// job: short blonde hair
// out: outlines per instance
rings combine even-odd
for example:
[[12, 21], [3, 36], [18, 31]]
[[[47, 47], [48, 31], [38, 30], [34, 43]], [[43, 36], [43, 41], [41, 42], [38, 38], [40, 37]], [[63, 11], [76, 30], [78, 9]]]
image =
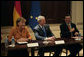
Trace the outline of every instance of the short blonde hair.
[[18, 27], [18, 23], [21, 22], [26, 22], [26, 19], [22, 17], [21, 17], [17, 19], [16, 24]]
[[38, 20], [38, 22], [42, 20], [42, 19], [46, 19], [45, 18], [44, 16], [38, 16], [37, 22]]

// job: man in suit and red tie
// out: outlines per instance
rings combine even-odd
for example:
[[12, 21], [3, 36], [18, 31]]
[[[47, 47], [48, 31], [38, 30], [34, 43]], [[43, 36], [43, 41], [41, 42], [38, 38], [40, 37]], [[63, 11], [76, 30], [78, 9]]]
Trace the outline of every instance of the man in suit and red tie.
[[70, 37], [76, 36], [80, 33], [79, 32], [75, 24], [71, 22], [71, 20], [70, 16], [65, 16], [65, 22], [60, 26], [61, 32], [61, 36], [62, 38], [67, 37], [65, 38]]
[[[60, 26], [61, 34], [60, 32], [61, 38], [69, 38], [74, 37], [79, 35], [79, 32], [75, 24], [71, 22], [71, 17], [69, 16], [65, 16], [65, 22], [62, 24]], [[79, 44], [75, 44], [67, 46], [69, 48], [66, 48], [70, 50], [70, 56], [75, 56], [82, 48], [83, 47]]]

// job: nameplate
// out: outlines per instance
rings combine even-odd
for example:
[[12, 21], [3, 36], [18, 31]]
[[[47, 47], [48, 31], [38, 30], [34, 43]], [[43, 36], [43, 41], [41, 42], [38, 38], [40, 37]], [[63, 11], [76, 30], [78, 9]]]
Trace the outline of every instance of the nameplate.
[[58, 40], [60, 41], [55, 41], [55, 44], [65, 44], [65, 41], [63, 40]]
[[37, 43], [29, 43], [28, 42], [27, 47], [38, 47], [40, 45]]

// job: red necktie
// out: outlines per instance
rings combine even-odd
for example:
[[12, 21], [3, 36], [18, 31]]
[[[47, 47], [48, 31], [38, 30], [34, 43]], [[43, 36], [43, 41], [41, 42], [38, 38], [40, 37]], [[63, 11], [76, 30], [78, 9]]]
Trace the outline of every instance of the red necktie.
[[68, 29], [70, 30], [70, 25], [68, 25]]

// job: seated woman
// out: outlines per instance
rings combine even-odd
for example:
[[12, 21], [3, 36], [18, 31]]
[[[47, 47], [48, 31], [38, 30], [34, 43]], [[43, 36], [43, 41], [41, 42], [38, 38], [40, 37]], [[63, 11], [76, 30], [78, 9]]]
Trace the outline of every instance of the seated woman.
[[14, 36], [15, 42], [19, 42], [17, 41], [21, 42], [28, 41], [29, 38], [31, 41], [31, 37], [27, 27], [25, 27], [25, 23], [26, 21], [23, 17], [19, 17], [21, 18], [18, 18], [16, 22], [16, 26], [12, 28], [12, 29], [8, 37], [9, 42], [11, 42], [12, 36]]

